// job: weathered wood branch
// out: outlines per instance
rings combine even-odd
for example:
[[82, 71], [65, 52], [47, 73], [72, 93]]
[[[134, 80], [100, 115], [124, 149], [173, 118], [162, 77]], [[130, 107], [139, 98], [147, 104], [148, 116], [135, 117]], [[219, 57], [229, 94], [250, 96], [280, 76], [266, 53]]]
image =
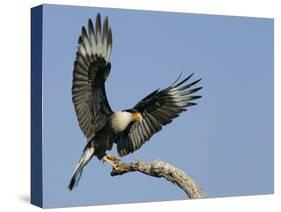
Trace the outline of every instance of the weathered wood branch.
[[127, 173], [136, 171], [145, 174], [149, 176], [158, 177], [158, 178], [162, 177], [176, 185], [182, 189], [186, 193], [188, 197], [193, 199], [198, 198], [204, 198], [205, 196], [202, 190], [193, 179], [180, 169], [170, 164], [159, 159], [158, 159], [149, 164], [142, 160], [139, 160], [135, 163], [125, 163], [121, 161], [114, 161], [117, 168], [112, 170], [111, 176], [115, 176], [122, 175]]

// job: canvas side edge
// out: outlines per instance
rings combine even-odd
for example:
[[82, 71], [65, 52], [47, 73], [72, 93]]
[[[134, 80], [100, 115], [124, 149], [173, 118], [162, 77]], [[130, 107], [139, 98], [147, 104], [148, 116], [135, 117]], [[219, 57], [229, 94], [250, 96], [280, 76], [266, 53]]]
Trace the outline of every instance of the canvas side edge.
[[31, 203], [39, 207], [43, 207], [43, 186], [42, 153], [42, 33], [43, 9], [43, 5], [31, 8], [31, 190], [30, 197]]

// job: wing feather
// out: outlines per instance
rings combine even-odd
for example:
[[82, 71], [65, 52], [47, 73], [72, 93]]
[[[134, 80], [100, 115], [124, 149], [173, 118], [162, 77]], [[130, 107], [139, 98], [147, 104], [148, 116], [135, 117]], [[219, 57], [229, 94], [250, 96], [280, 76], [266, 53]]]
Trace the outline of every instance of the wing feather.
[[141, 113], [143, 118], [140, 122], [136, 122], [128, 127], [126, 131], [122, 136], [122, 139], [118, 138], [116, 139], [117, 147], [118, 152], [120, 156], [123, 156], [133, 152], [138, 149], [156, 133], [160, 131], [162, 127], [170, 123], [184, 111], [190, 106], [197, 105], [193, 101], [202, 97], [197, 95], [191, 95], [202, 89], [202, 87], [193, 88], [201, 79], [194, 81], [190, 83], [186, 84], [193, 75], [192, 74], [179, 82], [180, 77], [171, 85], [165, 89], [161, 90], [162, 91], [157, 90], [148, 95], [135, 105], [133, 109], [137, 110]]
[[74, 65], [72, 91], [72, 98], [80, 127], [89, 142], [92, 139], [98, 129], [99, 130], [105, 124], [107, 119], [112, 113], [112, 112], [107, 99], [104, 84], [110, 71], [111, 65], [109, 61], [109, 57], [106, 57], [103, 49], [111, 49], [112, 41], [109, 48], [109, 43], [103, 40], [108, 40], [108, 37], [111, 36], [110, 41], [112, 38], [111, 29], [109, 33], [108, 19], [106, 16], [103, 26], [101, 24], [101, 18], [99, 13], [96, 18], [95, 29], [92, 20], [89, 18], [87, 30], [83, 25], [78, 41], [78, 48]]

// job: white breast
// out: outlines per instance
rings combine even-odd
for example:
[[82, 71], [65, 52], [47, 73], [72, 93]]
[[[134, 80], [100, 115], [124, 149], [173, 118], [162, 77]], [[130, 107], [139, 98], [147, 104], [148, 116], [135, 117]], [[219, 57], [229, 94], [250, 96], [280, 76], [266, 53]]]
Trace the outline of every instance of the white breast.
[[115, 112], [111, 117], [111, 121], [113, 130], [116, 134], [117, 133], [121, 132], [125, 130], [132, 120], [132, 114], [128, 112]]

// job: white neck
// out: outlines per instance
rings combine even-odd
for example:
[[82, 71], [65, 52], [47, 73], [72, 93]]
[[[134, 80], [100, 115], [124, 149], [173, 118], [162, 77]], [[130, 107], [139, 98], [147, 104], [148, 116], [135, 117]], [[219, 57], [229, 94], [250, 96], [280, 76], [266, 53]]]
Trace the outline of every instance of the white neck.
[[115, 112], [111, 117], [112, 128], [115, 133], [118, 133], [124, 131], [133, 119], [132, 118], [132, 114], [128, 112], [124, 111], [118, 111], [120, 112]]

